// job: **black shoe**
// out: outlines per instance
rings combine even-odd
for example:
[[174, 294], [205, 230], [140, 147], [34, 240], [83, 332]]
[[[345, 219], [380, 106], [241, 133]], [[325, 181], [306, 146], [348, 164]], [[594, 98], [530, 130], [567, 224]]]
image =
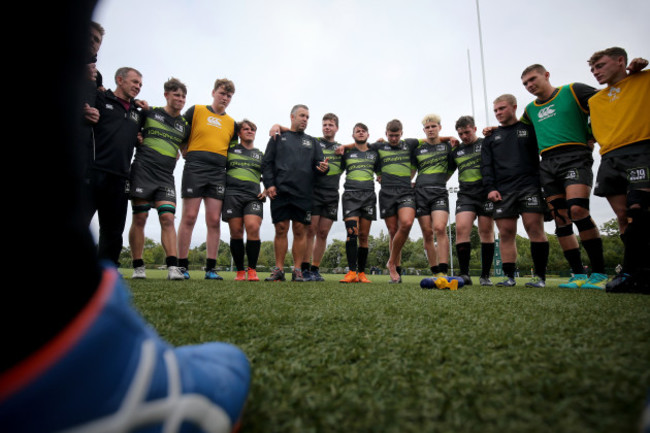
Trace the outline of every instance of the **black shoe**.
[[[621, 278], [617, 280], [618, 274], [606, 287], [606, 292], [611, 293], [627, 293], [646, 294], [650, 294], [650, 284], [648, 279], [648, 275], [644, 275], [644, 273], [637, 273], [639, 274], [630, 275], [624, 274]], [[611, 284], [615, 282], [616, 280], [616, 284]]]
[[266, 278], [265, 277], [265, 281], [276, 282], [281, 281], [285, 281], [285, 277], [284, 272], [277, 267], [274, 267], [270, 276]]
[[473, 284], [470, 276], [468, 275], [461, 275], [460, 278], [462, 278], [463, 281], [465, 286]]
[[303, 278], [303, 274], [301, 270], [299, 269], [295, 269], [292, 273], [292, 282], [303, 282], [306, 280]]

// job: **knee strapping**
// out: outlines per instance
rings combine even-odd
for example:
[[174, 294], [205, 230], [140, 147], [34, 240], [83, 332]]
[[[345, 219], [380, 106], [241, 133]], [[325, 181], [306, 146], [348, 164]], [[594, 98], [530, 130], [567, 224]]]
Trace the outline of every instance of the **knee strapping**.
[[147, 204], [132, 205], [132, 212], [133, 214], [148, 213], [151, 208], [151, 205], [147, 203]]
[[552, 206], [551, 213], [554, 219], [559, 219], [566, 223], [567, 219], [559, 213], [560, 210], [564, 210], [569, 211], [567, 200], [560, 197], [549, 201], [549, 204]]
[[176, 210], [175, 205], [169, 204], [163, 204], [157, 208], [158, 214], [161, 215], [168, 213], [170, 213], [174, 215]]
[[574, 222], [579, 232], [581, 232], [589, 230], [595, 228], [596, 226], [593, 220], [589, 215], [588, 217], [575, 221]]
[[351, 240], [356, 239], [358, 235], [358, 232], [357, 221], [353, 220], [347, 220], [349, 221], [345, 221], [346, 230], [348, 239]]
[[570, 236], [574, 234], [572, 225], [568, 225], [566, 226], [556, 227], [555, 234], [559, 237], [565, 237]]
[[574, 198], [567, 200], [567, 204], [569, 217], [571, 217], [571, 207], [576, 206], [589, 210], [590, 199], [586, 198]]

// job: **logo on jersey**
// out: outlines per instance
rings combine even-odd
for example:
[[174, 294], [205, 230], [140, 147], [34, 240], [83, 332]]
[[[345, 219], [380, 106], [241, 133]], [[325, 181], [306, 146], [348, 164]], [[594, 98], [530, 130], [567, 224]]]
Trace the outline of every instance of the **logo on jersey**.
[[180, 132], [184, 134], [185, 132], [185, 125], [178, 123], [174, 125], [174, 128]]
[[261, 160], [261, 154], [259, 153], [254, 153], [253, 152], [252, 157], [257, 160]]
[[217, 118], [219, 117], [209, 116], [207, 119], [207, 123], [212, 126], [214, 126], [220, 128], [222, 127], [222, 124], [221, 119]]
[[302, 145], [303, 147], [311, 149], [312, 148], [312, 144], [311, 140], [307, 139], [302, 139]]
[[529, 135], [528, 131], [524, 129], [521, 129], [517, 130], [517, 136], [520, 138], [527, 138]]
[[556, 111], [554, 107], [554, 105], [549, 105], [551, 106], [545, 107], [539, 111], [538, 115], [539, 121], [543, 121], [547, 119], [556, 115]]
[[610, 102], [612, 102], [618, 99], [621, 91], [621, 88], [611, 87], [607, 95], [608, 95]]

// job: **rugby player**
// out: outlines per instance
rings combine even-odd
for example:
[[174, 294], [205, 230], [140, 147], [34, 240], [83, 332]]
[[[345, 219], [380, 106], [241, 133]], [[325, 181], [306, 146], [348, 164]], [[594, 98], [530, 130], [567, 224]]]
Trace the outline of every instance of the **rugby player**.
[[456, 248], [461, 274], [465, 285], [471, 285], [472, 283], [469, 273], [471, 246], [470, 238], [474, 221], [478, 218], [478, 231], [481, 243], [481, 258], [482, 268], [479, 282], [481, 286], [493, 286], [489, 277], [495, 249], [493, 212], [495, 204], [488, 200], [483, 188], [481, 169], [481, 151], [484, 139], [477, 137], [475, 122], [473, 116], [462, 116], [456, 121], [455, 128], [461, 141], [459, 145], [452, 148], [451, 170], [458, 168], [459, 191], [456, 206], [455, 220], [456, 224]]
[[[555, 223], [557, 238], [573, 274], [567, 283], [559, 284], [565, 288], [586, 288], [603, 289], [608, 278], [605, 269], [602, 240], [598, 229], [590, 213], [589, 198], [593, 181], [592, 135], [589, 120], [588, 99], [595, 94], [596, 88], [577, 82], [555, 88], [550, 82], [550, 74], [542, 65], [534, 64], [523, 70], [521, 77], [524, 88], [538, 98], [527, 105], [521, 120], [534, 126], [541, 158], [540, 171], [542, 189]], [[579, 244], [573, 229], [574, 223], [578, 231], [581, 243], [590, 259], [591, 275], [586, 275], [581, 257]]]
[[345, 283], [371, 283], [365, 273], [369, 249], [368, 242], [369, 234], [372, 222], [376, 220], [376, 203], [377, 199], [374, 189], [374, 174], [377, 170], [378, 160], [378, 155], [376, 151], [370, 149], [367, 142], [368, 138], [368, 127], [362, 123], [357, 123], [353, 129], [354, 147], [345, 150], [342, 160], [342, 164], [345, 169], [346, 175], [342, 200], [343, 216], [347, 233], [346, 244], [346, 253], [349, 271], [340, 282]]
[[[594, 193], [607, 199], [616, 215], [625, 248], [622, 271], [605, 286], [608, 292], [623, 292], [650, 293], [650, 272], [647, 255], [650, 245], [650, 123], [648, 119], [648, 104], [650, 100], [650, 70], [627, 74], [627, 52], [621, 47], [612, 47], [593, 54], [588, 62], [592, 72], [598, 83], [607, 85], [589, 100], [590, 113], [594, 136], [599, 144], [602, 158], [597, 175]], [[644, 59], [635, 59], [628, 68], [632, 72], [644, 68], [649, 63]]]
[[488, 194], [488, 199], [494, 203], [494, 217], [501, 238], [500, 249], [503, 262], [503, 271], [507, 277], [496, 286], [516, 286], [515, 276], [517, 252], [516, 245], [517, 220], [521, 214], [524, 227], [529, 237], [534, 269], [533, 279], [526, 286], [544, 288], [549, 251], [549, 245], [543, 226], [547, 206], [542, 196], [539, 177], [539, 160], [534, 128], [518, 120], [516, 115], [517, 101], [513, 95], [504, 94], [494, 100], [494, 114], [501, 125], [484, 140], [481, 152], [481, 170], [483, 185]]
[[[449, 239], [447, 233], [447, 228], [449, 209], [448, 191], [445, 184], [453, 171], [450, 166], [451, 154], [451, 144], [448, 140], [443, 141], [439, 135], [441, 128], [440, 116], [436, 114], [429, 114], [423, 118], [422, 123], [426, 138], [418, 141], [418, 145], [412, 151], [413, 163], [417, 169], [415, 188], [416, 214], [422, 231], [424, 246], [432, 273], [437, 278], [448, 274], [449, 250]], [[434, 234], [437, 241], [437, 248], [434, 242]]]
[[216, 80], [212, 92], [213, 101], [211, 105], [194, 105], [185, 112], [184, 116], [190, 127], [190, 137], [183, 149], [185, 160], [181, 192], [183, 203], [182, 215], [178, 230], [178, 242], [179, 266], [183, 268], [185, 279], [189, 278], [188, 268], [189, 262], [188, 258], [193, 229], [202, 203], [204, 203], [207, 231], [206, 248], [205, 279], [224, 280], [215, 270], [220, 238], [220, 225], [222, 205], [225, 193], [227, 154], [229, 146], [235, 137], [236, 123], [226, 112], [235, 91], [234, 83], [226, 78]]
[[130, 187], [130, 196], [132, 204], [132, 222], [129, 234], [129, 238], [134, 270], [132, 279], [145, 279], [146, 275], [143, 257], [145, 238], [145, 227], [149, 211], [152, 206], [157, 210], [161, 227], [161, 242], [166, 255], [166, 262], [169, 280], [184, 280], [184, 275], [178, 266], [176, 229], [174, 223], [176, 207], [176, 191], [173, 173], [179, 154], [180, 145], [187, 140], [189, 132], [188, 125], [181, 112], [185, 105], [187, 90], [186, 85], [174, 77], [164, 84], [165, 107], [157, 107], [144, 111], [143, 141], [136, 149], [134, 160], [131, 166]]
[[[249, 120], [245, 119], [238, 123], [238, 131], [239, 143], [229, 149], [228, 153], [226, 189], [222, 215], [223, 220], [228, 223], [230, 232], [230, 249], [237, 271], [235, 281], [259, 281], [256, 270], [261, 245], [260, 236], [260, 228], [263, 217], [263, 205], [266, 195], [266, 191], [260, 191], [261, 172], [263, 153], [258, 149], [254, 147], [257, 126]], [[243, 267], [245, 255], [248, 259], [248, 268]], [[246, 232], [246, 243], [244, 246], [244, 228]]]

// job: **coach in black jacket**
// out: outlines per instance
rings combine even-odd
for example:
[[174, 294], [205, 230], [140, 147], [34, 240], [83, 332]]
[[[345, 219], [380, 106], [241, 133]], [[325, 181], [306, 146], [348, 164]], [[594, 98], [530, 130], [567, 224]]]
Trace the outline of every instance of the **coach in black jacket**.
[[314, 138], [304, 133], [309, 119], [309, 108], [304, 105], [295, 105], [291, 112], [291, 127], [289, 131], [275, 134], [270, 140], [265, 151], [262, 168], [263, 181], [271, 201], [271, 214], [276, 233], [274, 240], [274, 247], [276, 266], [269, 280], [276, 281], [284, 281], [283, 265], [288, 246], [287, 232], [292, 221], [293, 243], [292, 250], [295, 268], [293, 272], [293, 281], [302, 281], [301, 263], [310, 261], [305, 257], [306, 241], [306, 225], [310, 225], [314, 176], [326, 174], [329, 169], [328, 162], [324, 157], [320, 146]]
[[98, 254], [99, 258], [119, 265], [119, 257], [122, 247], [122, 237], [125, 226], [128, 206], [128, 182], [132, 157], [143, 119], [140, 109], [136, 107], [134, 98], [138, 95], [142, 85], [142, 75], [135, 69], [126, 67], [118, 69], [115, 78], [117, 87], [114, 92], [97, 90], [96, 107], [99, 112], [99, 121], [93, 126], [94, 139], [89, 170], [86, 174], [86, 190], [87, 212], [86, 216], [88, 225], [97, 211], [99, 223], [99, 235]]

